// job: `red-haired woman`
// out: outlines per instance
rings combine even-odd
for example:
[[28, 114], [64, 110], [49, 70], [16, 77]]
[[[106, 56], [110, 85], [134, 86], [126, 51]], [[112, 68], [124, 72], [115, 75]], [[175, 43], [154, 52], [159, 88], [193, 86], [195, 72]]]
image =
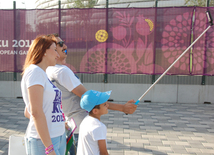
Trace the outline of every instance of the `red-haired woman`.
[[61, 108], [61, 91], [50, 82], [45, 72], [48, 66], [54, 66], [59, 56], [56, 50], [56, 39], [43, 35], [37, 37], [32, 43], [27, 54], [25, 62], [23, 69], [23, 75], [21, 83], [21, 88], [24, 102], [26, 106], [25, 111], [25, 116], [29, 118], [30, 120], [27, 133], [27, 137], [26, 142], [27, 150], [29, 155], [43, 155], [47, 154], [52, 155], [65, 155], [66, 146], [65, 129], [64, 115]]

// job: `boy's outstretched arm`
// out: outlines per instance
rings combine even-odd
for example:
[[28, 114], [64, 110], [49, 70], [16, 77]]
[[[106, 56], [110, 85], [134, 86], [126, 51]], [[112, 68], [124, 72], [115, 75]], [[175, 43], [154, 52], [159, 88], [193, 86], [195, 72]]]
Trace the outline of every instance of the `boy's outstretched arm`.
[[107, 146], [106, 148], [106, 143], [105, 139], [101, 140], [98, 140], [98, 144], [100, 152], [100, 155], [108, 155]]
[[133, 104], [136, 102], [133, 100], [129, 100], [127, 103], [123, 104], [119, 104], [108, 102], [109, 106], [108, 109], [113, 110], [115, 110], [123, 112], [126, 114], [133, 114], [135, 111], [137, 107], [137, 105]]

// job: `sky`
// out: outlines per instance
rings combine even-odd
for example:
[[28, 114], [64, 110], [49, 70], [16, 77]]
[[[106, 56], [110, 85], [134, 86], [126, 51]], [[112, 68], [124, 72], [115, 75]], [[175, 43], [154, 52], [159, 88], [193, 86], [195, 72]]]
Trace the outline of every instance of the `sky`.
[[13, 9], [13, 1], [16, 1], [16, 8], [19, 9], [26, 9], [24, 8], [29, 9], [35, 9], [35, 1], [37, 0], [0, 0], [0, 9]]

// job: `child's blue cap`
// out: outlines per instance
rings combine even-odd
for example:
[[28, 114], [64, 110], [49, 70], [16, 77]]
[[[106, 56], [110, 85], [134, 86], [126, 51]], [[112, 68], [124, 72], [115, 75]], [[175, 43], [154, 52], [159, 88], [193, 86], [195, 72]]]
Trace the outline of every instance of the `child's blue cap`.
[[80, 105], [82, 109], [84, 109], [89, 112], [97, 105], [99, 105], [104, 103], [108, 100], [110, 96], [112, 91], [102, 92], [101, 92], [94, 90], [89, 90], [83, 94], [81, 98]]

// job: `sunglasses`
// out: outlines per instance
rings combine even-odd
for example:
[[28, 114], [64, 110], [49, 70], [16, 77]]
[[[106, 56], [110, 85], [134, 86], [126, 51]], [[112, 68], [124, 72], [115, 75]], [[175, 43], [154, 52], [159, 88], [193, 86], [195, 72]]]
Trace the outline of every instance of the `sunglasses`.
[[60, 45], [60, 47], [63, 47], [64, 41], [59, 41], [61, 42], [56, 43]]

